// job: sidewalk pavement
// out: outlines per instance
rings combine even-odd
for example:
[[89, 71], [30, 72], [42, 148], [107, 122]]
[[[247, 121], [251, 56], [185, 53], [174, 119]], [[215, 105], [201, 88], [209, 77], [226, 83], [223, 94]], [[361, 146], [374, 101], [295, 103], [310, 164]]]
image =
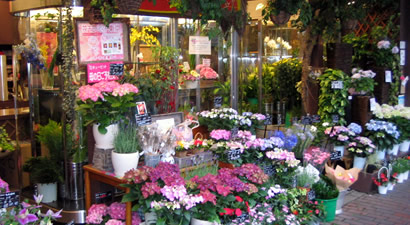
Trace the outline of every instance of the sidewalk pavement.
[[388, 191], [387, 195], [373, 194], [370, 195], [351, 190], [346, 194], [343, 209], [343, 213], [337, 215], [334, 221], [324, 224], [351, 225], [410, 225], [410, 179], [400, 184], [396, 184], [393, 191]]

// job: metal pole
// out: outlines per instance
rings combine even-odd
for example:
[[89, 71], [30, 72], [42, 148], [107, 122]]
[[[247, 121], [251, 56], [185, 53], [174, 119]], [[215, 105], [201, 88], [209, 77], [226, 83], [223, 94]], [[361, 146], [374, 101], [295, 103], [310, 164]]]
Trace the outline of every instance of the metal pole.
[[238, 108], [238, 65], [239, 67], [238, 61], [239, 53], [238, 55], [239, 49], [238, 34], [232, 27], [231, 32], [231, 42], [232, 42], [230, 59], [231, 63], [230, 62], [231, 76], [231, 101], [230, 99], [231, 104], [231, 108], [235, 109], [236, 111]]
[[258, 62], [257, 60], [258, 66], [258, 77], [259, 81], [258, 88], [258, 109], [259, 113], [262, 113], [262, 102], [263, 98], [262, 87], [263, 83], [262, 82], [262, 73], [263, 68], [262, 63], [263, 65], [262, 59], [263, 49], [262, 22], [260, 19], [258, 22]]
[[[200, 85], [199, 83], [196, 89], [196, 109], [199, 113], [201, 110], [201, 94]], [[196, 34], [197, 36], [201, 36], [200, 35], [201, 26], [199, 21], [197, 21], [197, 24], [198, 28]], [[197, 54], [195, 58], [196, 60], [196, 65], [199, 65], [201, 63], [200, 60], [200, 55]], [[198, 70], [197, 72], [199, 72]]]
[[30, 131], [31, 146], [32, 152], [32, 156], [36, 156], [38, 155], [36, 149], [36, 142], [35, 140], [33, 126], [34, 128], [34, 118], [35, 114], [34, 105], [34, 96], [33, 89], [32, 84], [33, 86], [32, 68], [31, 63], [27, 63], [27, 74], [28, 78], [29, 98], [29, 109], [30, 107], [29, 117], [30, 121], [29, 119], [30, 124], [29, 126], [31, 133]]
[[[172, 47], [178, 48], [178, 31], [177, 33], [178, 25], [178, 19], [176, 18], [170, 18], [170, 43]], [[174, 84], [173, 84], [176, 88], [175, 87], [175, 92], [173, 93], [175, 96], [175, 111], [179, 110], [178, 109], [179, 103], [179, 90], [178, 85], [179, 87], [178, 80], [178, 69], [176, 68], [175, 67], [173, 72], [176, 74], [176, 78], [174, 79], [173, 80]]]

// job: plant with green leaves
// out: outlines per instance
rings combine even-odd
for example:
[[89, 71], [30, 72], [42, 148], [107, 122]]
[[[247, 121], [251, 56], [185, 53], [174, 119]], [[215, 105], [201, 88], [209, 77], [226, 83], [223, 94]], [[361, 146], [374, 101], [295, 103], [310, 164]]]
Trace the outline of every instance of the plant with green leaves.
[[297, 101], [300, 100], [300, 94], [296, 88], [297, 83], [301, 80], [302, 70], [301, 61], [296, 58], [286, 58], [288, 59], [283, 59], [273, 64], [273, 72], [274, 74], [272, 83], [275, 88], [275, 92], [277, 92], [280, 100], [286, 100], [290, 102], [290, 109], [301, 104]]
[[[320, 84], [319, 108], [318, 112], [323, 122], [332, 122], [332, 116], [335, 115], [339, 116], [339, 125], [346, 125], [345, 114], [345, 107], [349, 104], [348, 97], [348, 90], [350, 87], [350, 77], [340, 70], [327, 69], [319, 78]], [[332, 89], [332, 83], [336, 81], [340, 81], [343, 86], [336, 89]]]
[[328, 177], [321, 175], [320, 180], [314, 184], [313, 183], [312, 187], [315, 192], [316, 198], [319, 199], [333, 199], [338, 197], [339, 191], [336, 186]]
[[62, 128], [61, 124], [56, 122], [56, 121], [51, 120], [50, 119], [48, 124], [44, 126], [40, 126], [37, 137], [38, 140], [48, 148], [50, 154], [50, 158], [56, 162], [60, 162], [64, 160], [63, 150], [62, 133]]
[[55, 161], [52, 158], [48, 157], [41, 156], [39, 157], [33, 157], [24, 163], [23, 167], [23, 171], [26, 172], [30, 173], [30, 180], [35, 183], [40, 183], [45, 184], [49, 183], [62, 182], [63, 180], [63, 175], [62, 167]]
[[114, 143], [114, 152], [119, 153], [132, 153], [139, 152], [142, 150], [141, 149], [137, 135], [137, 128], [135, 124], [131, 123], [127, 125], [128, 124], [121, 123], [119, 129], [118, 133], [115, 135], [113, 145]]
[[11, 140], [4, 126], [0, 126], [0, 152], [6, 151], [10, 152], [15, 150], [15, 147], [11, 144]]
[[[273, 100], [279, 99], [277, 92], [273, 85], [274, 76], [275, 76], [274, 72], [274, 68], [272, 64], [269, 64], [267, 63], [262, 65], [262, 76], [263, 94], [264, 102], [267, 103], [272, 103], [275, 101]], [[258, 72], [256, 68], [255, 70], [256, 74]]]
[[351, 86], [355, 89], [355, 92], [358, 92], [363, 93], [368, 95], [372, 95], [374, 90], [374, 87], [376, 83], [373, 79], [376, 75], [373, 71], [369, 70], [364, 71], [356, 68], [355, 67], [352, 71], [353, 74], [351, 78], [352, 78]]
[[231, 89], [230, 80], [226, 80], [228, 81], [222, 82], [219, 81], [215, 82], [215, 88], [213, 92], [214, 95], [217, 96], [221, 96], [223, 100], [222, 103], [222, 108], [225, 108], [230, 106], [230, 93]]

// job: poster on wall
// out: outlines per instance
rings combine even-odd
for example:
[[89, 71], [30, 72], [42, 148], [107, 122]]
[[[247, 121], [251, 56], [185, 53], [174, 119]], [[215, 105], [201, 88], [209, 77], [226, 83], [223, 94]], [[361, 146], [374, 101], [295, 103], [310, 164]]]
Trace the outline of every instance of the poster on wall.
[[91, 63], [117, 61], [130, 62], [129, 37], [129, 27], [125, 22], [119, 21], [112, 22], [107, 28], [104, 24], [90, 24], [88, 21], [76, 20], [76, 34], [78, 58], [79, 64], [82, 65]]

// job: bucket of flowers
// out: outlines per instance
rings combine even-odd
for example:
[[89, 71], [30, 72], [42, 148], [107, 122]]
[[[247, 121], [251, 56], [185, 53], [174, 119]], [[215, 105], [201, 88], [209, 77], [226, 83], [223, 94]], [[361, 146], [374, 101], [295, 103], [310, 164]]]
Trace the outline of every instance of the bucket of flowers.
[[341, 153], [342, 158], [344, 154], [344, 146], [350, 142], [356, 135], [356, 133], [351, 130], [347, 127], [343, 126], [334, 126], [326, 128], [324, 132], [328, 139], [334, 146], [334, 151], [342, 152]]
[[352, 153], [353, 153], [354, 157], [353, 168], [363, 169], [365, 165], [367, 157], [375, 152], [376, 147], [369, 138], [360, 136], [359, 136], [355, 138], [348, 144], [347, 150]]
[[370, 120], [366, 125], [366, 134], [373, 142], [377, 147], [377, 160], [384, 160], [386, 151], [392, 149], [394, 145], [399, 143], [400, 133], [398, 130], [396, 125], [390, 122], [385, 121], [381, 120]]
[[[373, 178], [373, 182], [378, 186], [378, 190], [379, 194], [386, 194], [388, 189], [389, 178], [389, 170], [386, 168], [388, 167], [383, 167], [379, 169], [377, 178]], [[382, 171], [385, 170], [385, 172]]]

